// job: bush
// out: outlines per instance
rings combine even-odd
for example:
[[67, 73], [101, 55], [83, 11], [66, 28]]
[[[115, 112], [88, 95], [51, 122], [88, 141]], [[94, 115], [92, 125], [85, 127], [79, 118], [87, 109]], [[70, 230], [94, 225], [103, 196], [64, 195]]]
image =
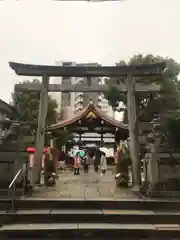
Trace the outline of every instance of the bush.
[[167, 118], [166, 129], [167, 133], [168, 141], [169, 144], [175, 146], [180, 145], [180, 111], [177, 111], [173, 113]]

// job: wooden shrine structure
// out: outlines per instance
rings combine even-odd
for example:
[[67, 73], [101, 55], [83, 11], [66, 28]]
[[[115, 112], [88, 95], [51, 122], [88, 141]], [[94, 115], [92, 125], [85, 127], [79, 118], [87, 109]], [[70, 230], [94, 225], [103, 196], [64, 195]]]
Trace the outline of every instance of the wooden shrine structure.
[[[23, 84], [15, 84], [15, 91], [31, 91], [40, 92], [40, 103], [36, 144], [35, 162], [34, 173], [35, 178], [38, 182], [40, 178], [41, 159], [44, 147], [45, 123], [47, 114], [48, 96], [48, 92], [104, 92], [109, 90], [108, 84], [100, 85], [94, 83], [91, 77], [106, 77], [115, 78], [119, 81], [114, 86], [122, 92], [127, 92], [128, 125], [130, 141], [130, 150], [132, 162], [132, 177], [133, 187], [138, 190], [140, 188], [141, 180], [140, 162], [137, 143], [138, 143], [137, 136], [137, 123], [135, 99], [135, 91], [142, 92], [148, 92], [161, 91], [160, 86], [156, 85], [136, 82], [139, 77], [162, 76], [166, 65], [165, 63], [146, 64], [140, 65], [116, 66], [53, 66], [35, 65], [10, 62], [10, 66], [18, 75], [29, 76], [35, 76], [42, 77], [42, 84], [31, 85]], [[87, 77], [87, 85], [81, 84], [73, 84], [69, 85], [63, 84], [49, 84], [49, 77], [58, 77], [60, 76], [65, 77]], [[120, 79], [124, 79], [121, 83]]]
[[118, 144], [119, 140], [124, 140], [128, 138], [129, 133], [127, 124], [124, 124], [109, 116], [105, 114], [97, 107], [91, 102], [90, 102], [88, 106], [78, 113], [71, 118], [63, 120], [58, 123], [48, 127], [47, 131], [51, 134], [52, 138], [58, 136], [58, 132], [63, 130], [67, 130], [77, 135], [78, 140], [76, 145], [81, 145], [77, 143], [80, 143], [85, 145], [92, 143], [89, 138], [92, 138], [92, 136], [88, 135], [88, 133], [95, 133], [93, 136], [93, 141], [94, 142], [96, 146], [102, 147], [106, 143], [106, 146], [108, 143], [104, 141], [107, 137], [106, 138], [107, 133], [111, 134], [111, 138], [113, 138], [113, 146], [110, 147], [116, 148], [116, 144]]

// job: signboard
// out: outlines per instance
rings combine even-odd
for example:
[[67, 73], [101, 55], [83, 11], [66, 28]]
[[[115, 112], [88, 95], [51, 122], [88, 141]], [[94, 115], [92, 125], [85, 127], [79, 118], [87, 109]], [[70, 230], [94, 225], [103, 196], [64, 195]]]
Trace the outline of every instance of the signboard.
[[97, 119], [97, 115], [93, 112], [92, 111], [88, 113], [86, 117], [88, 119]]

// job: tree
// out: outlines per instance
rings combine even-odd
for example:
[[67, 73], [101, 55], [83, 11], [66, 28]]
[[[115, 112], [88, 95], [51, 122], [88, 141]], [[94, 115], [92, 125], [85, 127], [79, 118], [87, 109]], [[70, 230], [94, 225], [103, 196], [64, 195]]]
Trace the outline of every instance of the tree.
[[[144, 83], [152, 84], [157, 83], [162, 86], [162, 90], [159, 94], [158, 92], [150, 93], [136, 92], [135, 96], [136, 98], [136, 106], [137, 116], [139, 121], [151, 121], [154, 117], [158, 115], [163, 121], [170, 114], [178, 109], [179, 109], [180, 103], [179, 92], [177, 91], [179, 86], [178, 77], [179, 72], [180, 74], [180, 64], [176, 63], [173, 59], [169, 58], [165, 58], [158, 56], [148, 55], [144, 56], [140, 54], [132, 57], [128, 63], [133, 65], [144, 64], [148, 64], [160, 62], [165, 61], [167, 64], [167, 68], [164, 74], [164, 79], [157, 77], [150, 77], [148, 78], [142, 77], [136, 80], [136, 81]], [[105, 97], [108, 101], [111, 106], [113, 101], [113, 106], [119, 106], [119, 103], [122, 102], [126, 108], [127, 102], [126, 93], [120, 93], [116, 88], [116, 92], [111, 86], [111, 84], [114, 80], [110, 79], [109, 82], [110, 86], [110, 90], [105, 95]], [[125, 107], [124, 116], [124, 121], [127, 122], [127, 111]], [[124, 65], [124, 61], [120, 61], [120, 65]]]
[[[13, 94], [12, 92], [13, 107], [14, 105], [17, 110], [18, 114], [17, 119], [23, 121], [27, 121], [35, 124], [36, 126], [33, 127], [33, 130], [36, 130], [38, 117], [39, 108], [40, 94], [41, 93], [35, 92], [14, 92]], [[57, 115], [57, 101], [54, 99], [49, 95], [48, 98], [48, 110], [47, 114], [46, 123], [47, 126], [56, 123]], [[22, 83], [29, 84], [40, 84], [40, 81], [36, 79], [32, 80], [34, 81], [25, 81]]]
[[111, 85], [109, 85], [109, 91], [105, 92], [104, 95], [106, 99], [107, 99], [110, 106], [112, 107], [113, 111], [116, 111], [118, 109], [119, 105], [119, 104], [122, 100], [124, 96], [124, 93], [121, 93], [115, 86]]
[[180, 127], [180, 111], [178, 110], [177, 110], [167, 117], [166, 126], [166, 132], [168, 140], [168, 142], [171, 146], [172, 147], [180, 146], [180, 133], [179, 135]]
[[56, 146], [60, 147], [64, 145], [67, 145], [68, 143], [73, 141], [74, 137], [71, 131], [67, 129], [63, 129], [65, 130], [60, 130], [60, 131], [53, 134], [53, 138], [54, 137], [56, 142]]

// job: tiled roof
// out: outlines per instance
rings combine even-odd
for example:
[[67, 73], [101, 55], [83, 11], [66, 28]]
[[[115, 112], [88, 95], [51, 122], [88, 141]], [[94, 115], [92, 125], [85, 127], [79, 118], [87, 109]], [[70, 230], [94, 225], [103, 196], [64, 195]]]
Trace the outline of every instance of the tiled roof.
[[59, 122], [59, 123], [51, 125], [47, 130], [50, 130], [48, 131], [59, 129], [67, 126], [77, 122], [77, 121], [82, 119], [84, 117], [88, 115], [88, 113], [92, 112], [100, 118], [106, 122], [118, 128], [124, 129], [128, 129], [128, 125], [126, 124], [124, 124], [109, 116], [105, 114], [95, 106], [93, 105], [95, 104], [91, 103], [89, 105], [73, 117], [71, 118], [69, 118]]
[[16, 111], [15, 107], [14, 107], [11, 105], [7, 103], [1, 99], [0, 100], [0, 111], [2, 111], [2, 110], [8, 113], [11, 113]]

